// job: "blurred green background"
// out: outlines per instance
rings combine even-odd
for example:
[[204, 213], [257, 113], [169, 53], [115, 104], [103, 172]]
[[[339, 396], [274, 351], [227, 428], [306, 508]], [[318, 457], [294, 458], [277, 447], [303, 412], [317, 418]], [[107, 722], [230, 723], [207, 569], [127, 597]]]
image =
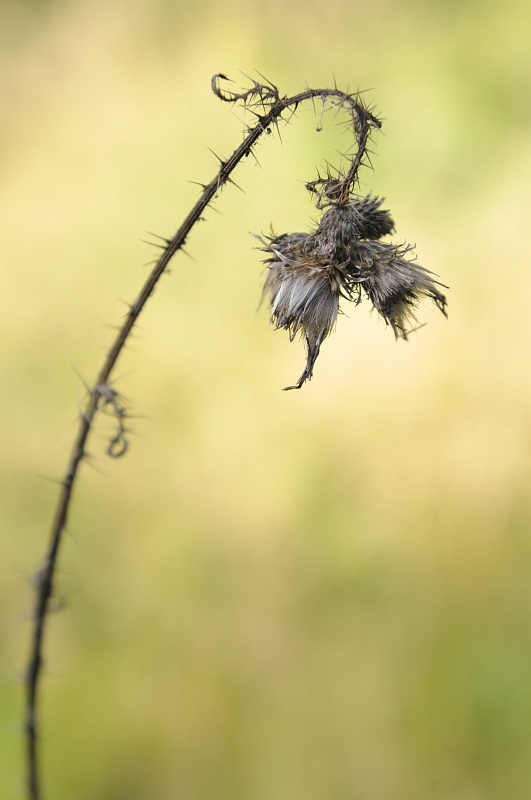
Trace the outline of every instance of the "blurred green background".
[[57, 593], [66, 606], [49, 621], [42, 700], [43, 772], [47, 797], [62, 800], [521, 800], [531, 797], [531, 505], [530, 498], [531, 8], [526, 0], [283, 0], [2, 1], [0, 32], [0, 248], [2, 268], [2, 508], [0, 606], [0, 797], [23, 797], [22, 687], [30, 631], [31, 577], [44, 552], [58, 487], [45, 479], [62, 476], [84, 387], [77, 374], [92, 381], [125, 307], [137, 294], [155, 250], [140, 241], [148, 231], [171, 236], [199, 194], [192, 181], [211, 181], [217, 165], [207, 147], [227, 156], [241, 140], [241, 121], [209, 92], [211, 74], [261, 71], [290, 94], [310, 84], [366, 89], [385, 121], [364, 188], [385, 196], [398, 226], [395, 240], [415, 242], [419, 260], [449, 285], [449, 322], [427, 305], [418, 317], [429, 324], [404, 344], [365, 305], [349, 309], [322, 350], [314, 379], [299, 392], [280, 391], [303, 371], [304, 349], [269, 327], [265, 308], [257, 311], [263, 265], [248, 232], [305, 230], [317, 214], [303, 184], [348, 141], [330, 117], [317, 135], [311, 105], [278, 137], [269, 137], [257, 149], [261, 168], [248, 158], [233, 176], [245, 194], [230, 186], [187, 241], [195, 262], [179, 254], [151, 300], [116, 373], [137, 417], [131, 451], [118, 463], [104, 456], [110, 426], [102, 418], [90, 446], [93, 460], [82, 468], [60, 564]]

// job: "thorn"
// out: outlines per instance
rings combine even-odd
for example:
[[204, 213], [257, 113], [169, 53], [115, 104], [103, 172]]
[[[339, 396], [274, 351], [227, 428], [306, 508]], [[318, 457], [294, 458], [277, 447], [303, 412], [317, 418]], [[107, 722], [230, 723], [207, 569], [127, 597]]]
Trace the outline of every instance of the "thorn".
[[63, 480], [61, 479], [54, 478], [41, 474], [37, 474], [36, 477], [43, 480], [59, 485], [63, 485]]
[[92, 462], [93, 456], [90, 454], [85, 454], [85, 456], [84, 460], [87, 465], [88, 466], [99, 474], [99, 475], [103, 477], [107, 477], [107, 473], [104, 472], [100, 469], [93, 463]]
[[222, 166], [225, 166], [226, 162], [220, 157], [209, 147], [207, 149], [212, 153]]
[[244, 190], [230, 177], [228, 177], [224, 180], [227, 182], [231, 183], [243, 193], [246, 194], [245, 190]]
[[160, 249], [164, 251], [168, 248], [165, 246], [157, 243], [153, 243], [147, 240], [141, 239], [140, 240], [138, 240], [144, 243], [145, 243], [150, 246]]
[[252, 155], [256, 163], [262, 170], [263, 168], [256, 155], [253, 147], [251, 147], [248, 153]]
[[[127, 414], [127, 418], [132, 420], [139, 419], [150, 419], [152, 418], [148, 415], [142, 414]], [[140, 436], [141, 434], [130, 429], [129, 432], [132, 434]]]
[[277, 118], [274, 122], [281, 144], [283, 144], [283, 142], [279, 127], [279, 121]]
[[247, 108], [247, 112], [251, 114], [257, 118], [261, 121], [263, 119], [263, 115], [260, 114], [254, 111], [252, 108], [248, 107]]
[[291, 124], [292, 119], [297, 117], [297, 115], [298, 105], [289, 110], [291, 111], [290, 115], [288, 119], [284, 119], [283, 117], [279, 118], [281, 119], [287, 124]]
[[181, 247], [180, 250], [180, 252], [184, 253], [186, 256], [196, 263], [198, 263], [196, 259], [183, 247]]
[[71, 364], [71, 368], [73, 369], [77, 376], [84, 386], [87, 392], [91, 393], [92, 389], [91, 388], [78, 371], [75, 366]]
[[167, 244], [168, 245], [170, 244], [172, 240], [165, 237], [163, 237], [149, 231], [146, 231], [147, 234], [155, 237], [161, 240]]
[[245, 73], [240, 69], [238, 69], [238, 72], [249, 81], [256, 85], [256, 83], [250, 76]]
[[314, 116], [315, 115], [317, 114], [315, 104], [315, 96], [313, 95], [312, 94], [311, 99], [314, 112]]
[[337, 119], [338, 114], [339, 114], [341, 110], [342, 112], [342, 108], [340, 106], [335, 108], [334, 120]]
[[243, 120], [233, 111], [232, 113], [235, 118], [244, 126], [244, 128], [248, 130], [249, 128], [249, 127], [245, 121]]
[[86, 419], [84, 410], [83, 410], [82, 406], [82, 402], [80, 398], [76, 386], [76, 395], [78, 410], [78, 417], [81, 421], [81, 419]]
[[258, 75], [266, 81], [273, 90], [278, 92], [278, 87], [270, 81], [261, 73], [257, 70], [255, 70]]
[[[81, 552], [84, 552], [83, 546], [79, 540], [77, 538], [72, 532], [69, 527], [65, 526], [64, 531], [65, 529], [65, 532], [70, 538], [73, 542], [78, 548]], [[70, 574], [72, 573], [68, 573], [66, 574]]]

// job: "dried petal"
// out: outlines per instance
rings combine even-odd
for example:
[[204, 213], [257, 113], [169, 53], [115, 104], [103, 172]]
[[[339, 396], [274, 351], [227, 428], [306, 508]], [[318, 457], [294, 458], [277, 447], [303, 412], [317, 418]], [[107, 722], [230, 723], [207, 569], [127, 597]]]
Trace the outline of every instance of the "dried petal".
[[446, 298], [436, 287], [442, 285], [432, 277], [433, 273], [413, 261], [408, 261], [404, 257], [412, 248], [408, 246], [399, 246], [372, 241], [355, 243], [352, 248], [350, 269], [361, 278], [363, 288], [375, 308], [392, 328], [396, 337], [407, 340], [409, 334], [415, 327], [417, 322], [415, 312], [420, 301], [426, 297], [431, 298], [446, 317]]
[[296, 386], [286, 388], [300, 388], [305, 381], [311, 379], [314, 365], [324, 338], [332, 331], [337, 318], [342, 279], [340, 272], [328, 259], [322, 257], [313, 246], [312, 235], [297, 233], [274, 238], [265, 248], [274, 254], [268, 261], [268, 271], [263, 290], [264, 296], [269, 295], [271, 307], [271, 321], [276, 327], [288, 330], [291, 341], [299, 331], [305, 338], [307, 349], [307, 365]]
[[365, 239], [376, 240], [394, 231], [394, 222], [389, 211], [379, 209], [385, 199], [369, 195], [363, 198], [355, 198], [351, 203], [353, 210], [357, 213], [358, 217], [357, 226], [359, 239]]

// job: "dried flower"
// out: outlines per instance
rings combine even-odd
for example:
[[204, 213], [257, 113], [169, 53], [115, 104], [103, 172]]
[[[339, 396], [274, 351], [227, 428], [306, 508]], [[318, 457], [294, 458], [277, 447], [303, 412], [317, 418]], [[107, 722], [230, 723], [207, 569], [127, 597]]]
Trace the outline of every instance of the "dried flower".
[[356, 197], [346, 202], [330, 202], [317, 228], [309, 234], [299, 233], [285, 234], [262, 241], [264, 250], [269, 253], [263, 296], [268, 297], [271, 307], [271, 321], [275, 327], [287, 329], [292, 341], [299, 331], [306, 341], [307, 363], [298, 383], [285, 389], [299, 388], [312, 377], [314, 365], [323, 341], [334, 328], [339, 310], [340, 298], [359, 303], [364, 293], [398, 338], [406, 339], [416, 322], [415, 311], [419, 301], [426, 297], [431, 298], [446, 317], [446, 298], [436, 287], [440, 285], [424, 267], [404, 258], [413, 248], [409, 245], [402, 246], [376, 241], [394, 230], [394, 223], [389, 211], [381, 209], [382, 199], [370, 196]]

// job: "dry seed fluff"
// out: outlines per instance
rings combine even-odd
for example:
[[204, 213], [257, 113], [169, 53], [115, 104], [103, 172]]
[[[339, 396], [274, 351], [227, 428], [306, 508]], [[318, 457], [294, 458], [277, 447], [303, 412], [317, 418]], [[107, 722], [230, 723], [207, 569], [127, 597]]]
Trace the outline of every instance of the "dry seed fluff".
[[427, 269], [406, 258], [413, 247], [380, 242], [380, 238], [394, 231], [394, 223], [389, 211], [381, 209], [382, 200], [370, 195], [365, 197], [355, 197], [344, 203], [332, 202], [322, 217], [316, 229], [309, 233], [294, 233], [268, 238], [262, 249], [268, 253], [267, 270], [262, 296], [270, 301], [272, 325], [287, 330], [292, 341], [299, 332], [306, 344], [307, 359], [305, 368], [297, 383], [285, 389], [297, 389], [312, 378], [313, 370], [322, 342], [335, 327], [341, 299], [358, 303], [365, 295], [397, 336], [406, 340], [416, 324], [415, 313], [420, 300], [430, 298], [446, 317], [446, 298], [437, 287], [442, 286]]

